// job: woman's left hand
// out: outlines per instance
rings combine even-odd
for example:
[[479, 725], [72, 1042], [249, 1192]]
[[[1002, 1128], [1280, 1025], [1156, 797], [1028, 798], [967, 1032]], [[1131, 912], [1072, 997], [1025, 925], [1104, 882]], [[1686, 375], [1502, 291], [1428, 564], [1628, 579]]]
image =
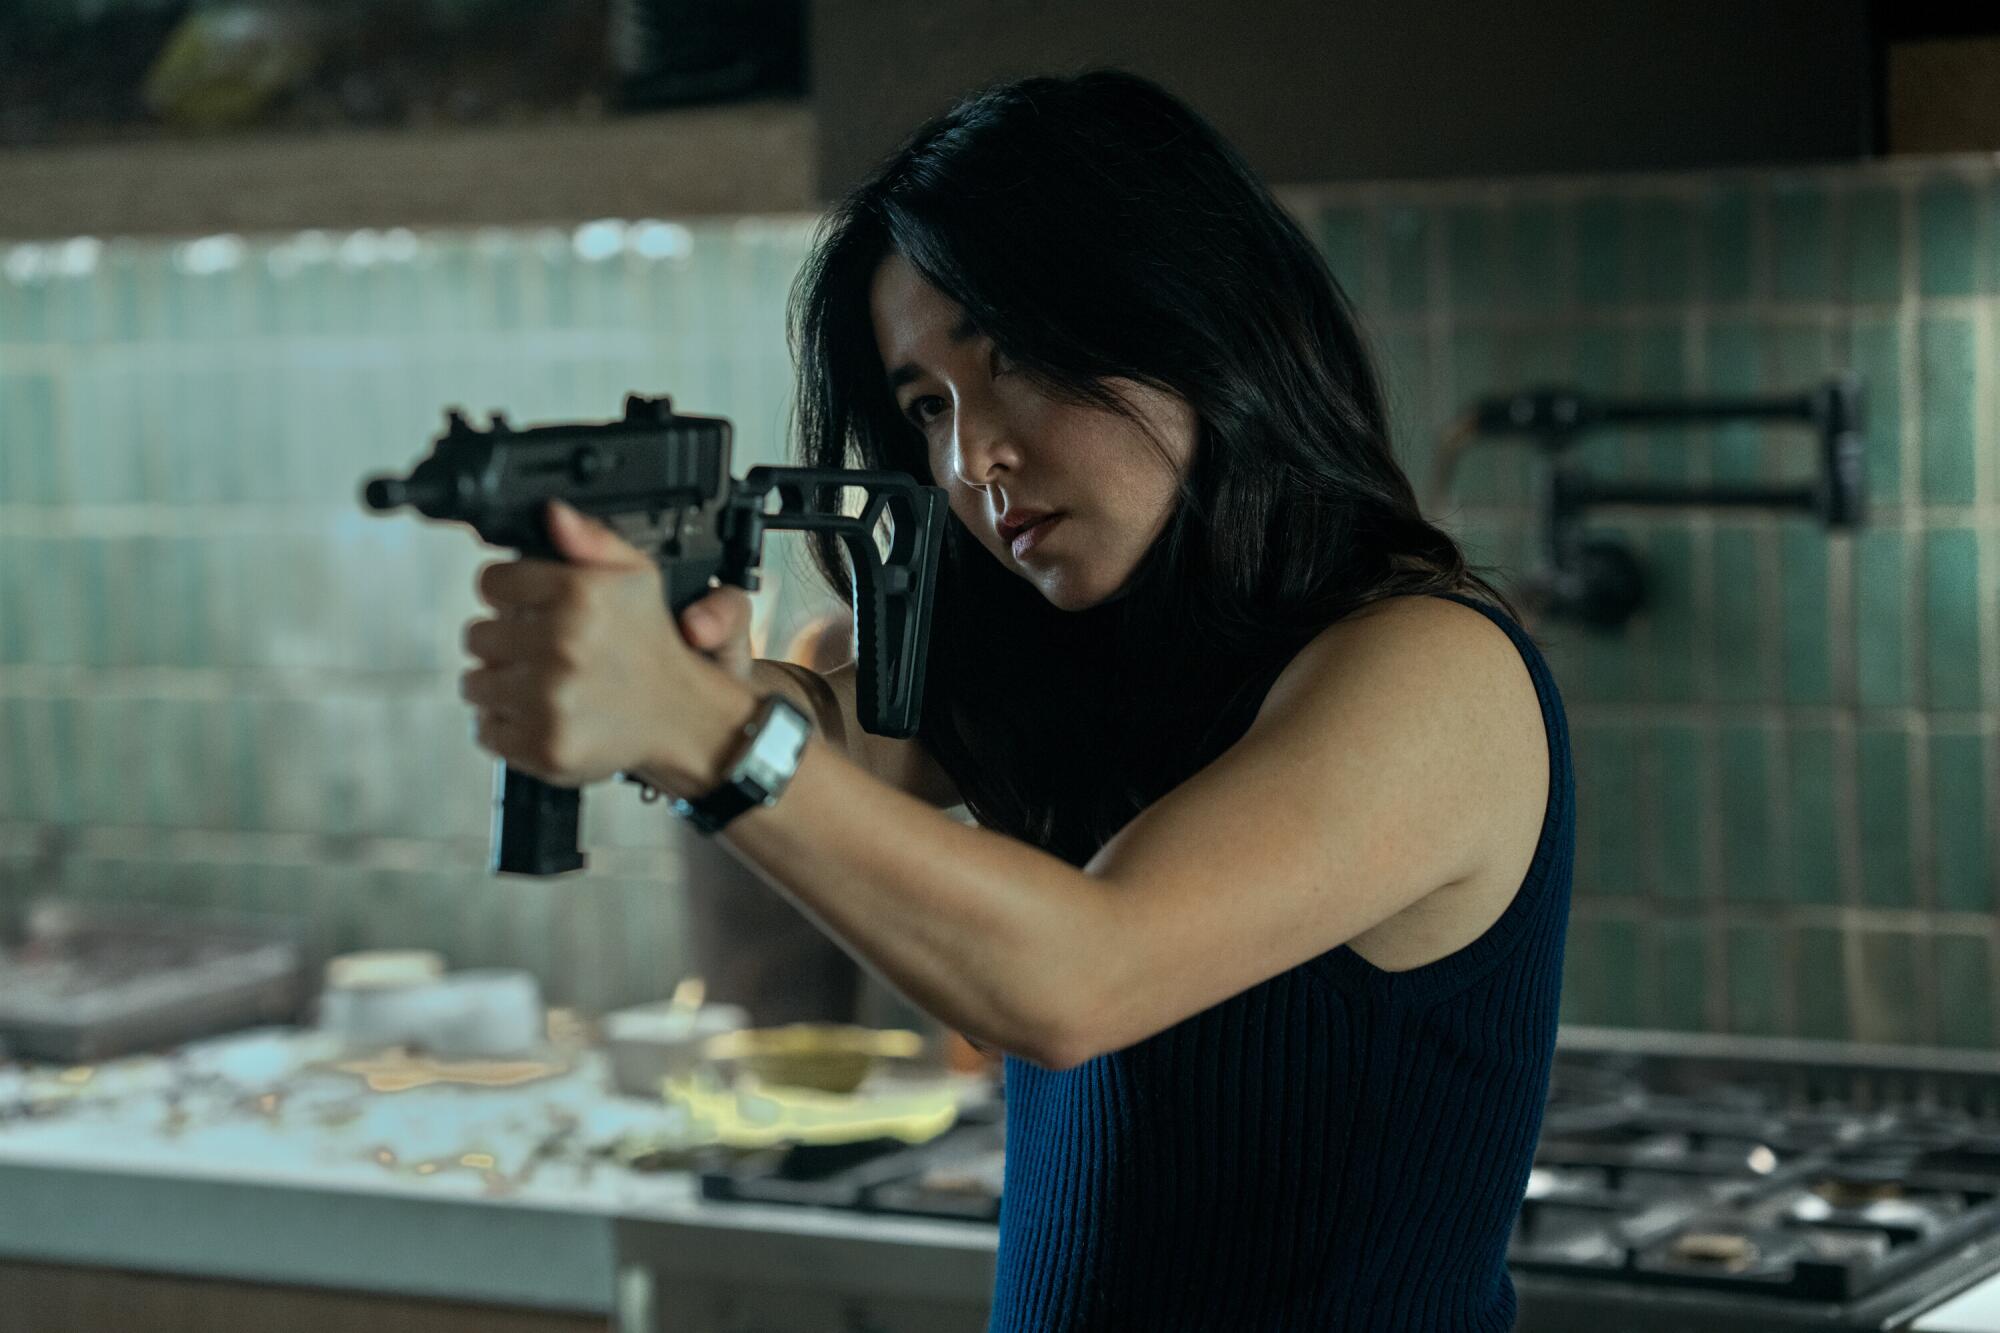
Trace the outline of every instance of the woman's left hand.
[[484, 664], [461, 675], [461, 695], [476, 708], [476, 743], [513, 766], [558, 786], [579, 787], [625, 771], [671, 772], [685, 764], [680, 753], [699, 719], [692, 715], [711, 689], [718, 669], [687, 644], [665, 607], [662, 575], [650, 558], [606, 527], [558, 500], [549, 506], [549, 534], [567, 563], [524, 559], [482, 566], [476, 591], [497, 615], [466, 625], [464, 650]]

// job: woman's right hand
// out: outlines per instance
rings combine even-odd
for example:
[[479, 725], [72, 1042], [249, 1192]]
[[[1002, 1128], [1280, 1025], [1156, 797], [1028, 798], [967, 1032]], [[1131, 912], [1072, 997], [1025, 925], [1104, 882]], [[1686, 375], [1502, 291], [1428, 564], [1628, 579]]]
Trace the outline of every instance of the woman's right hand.
[[753, 657], [750, 638], [751, 604], [747, 591], [733, 585], [725, 585], [711, 591], [682, 610], [678, 620], [683, 637], [691, 647], [703, 652], [734, 677], [746, 681], [750, 680]]

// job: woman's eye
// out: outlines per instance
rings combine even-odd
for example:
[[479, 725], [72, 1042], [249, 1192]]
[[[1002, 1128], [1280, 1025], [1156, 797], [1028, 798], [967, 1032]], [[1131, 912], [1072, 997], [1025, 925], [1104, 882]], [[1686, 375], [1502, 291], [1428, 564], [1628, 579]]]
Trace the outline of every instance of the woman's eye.
[[921, 429], [927, 425], [945, 410], [947, 405], [941, 397], [934, 395], [925, 395], [912, 400], [906, 410], [906, 414], [913, 423]]

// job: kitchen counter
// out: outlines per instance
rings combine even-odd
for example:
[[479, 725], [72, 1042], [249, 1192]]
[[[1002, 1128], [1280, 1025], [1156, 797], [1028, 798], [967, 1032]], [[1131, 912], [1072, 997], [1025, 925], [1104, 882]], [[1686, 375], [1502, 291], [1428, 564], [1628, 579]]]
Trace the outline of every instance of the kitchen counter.
[[376, 1092], [358, 1075], [326, 1068], [334, 1048], [318, 1034], [271, 1029], [188, 1047], [174, 1057], [121, 1060], [90, 1071], [0, 1070], [0, 1258], [601, 1314], [627, 1329], [659, 1327], [677, 1284], [741, 1282], [880, 1292], [886, 1274], [915, 1300], [985, 1301], [998, 1234], [989, 1226], [702, 1201], [690, 1172], [629, 1170], [604, 1154], [623, 1133], [672, 1130], [674, 1107], [612, 1093], [600, 1052], [582, 1051], [568, 1072], [511, 1087], [428, 1086]]

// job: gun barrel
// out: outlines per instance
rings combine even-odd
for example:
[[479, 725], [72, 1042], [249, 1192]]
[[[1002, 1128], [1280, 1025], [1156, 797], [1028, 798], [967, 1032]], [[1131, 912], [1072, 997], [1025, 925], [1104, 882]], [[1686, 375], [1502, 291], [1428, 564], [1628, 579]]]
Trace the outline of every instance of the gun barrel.
[[451, 517], [456, 497], [450, 480], [434, 474], [427, 476], [422, 468], [407, 478], [390, 475], [381, 475], [368, 480], [363, 489], [364, 504], [374, 511], [387, 511], [408, 505], [431, 517]]

